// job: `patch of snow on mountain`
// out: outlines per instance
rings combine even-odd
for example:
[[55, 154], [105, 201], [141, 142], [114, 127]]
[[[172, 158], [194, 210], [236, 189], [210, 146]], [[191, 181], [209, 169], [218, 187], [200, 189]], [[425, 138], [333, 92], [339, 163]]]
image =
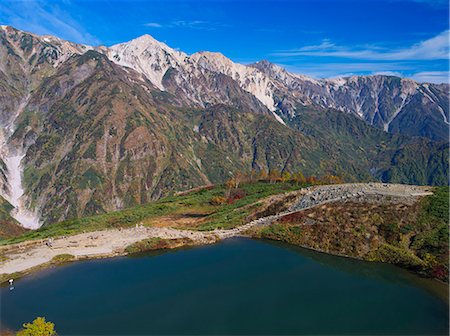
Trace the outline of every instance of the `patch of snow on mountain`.
[[286, 125], [282, 118], [277, 114], [273, 111], [272, 112], [272, 113], [276, 119], [277, 121], [286, 126]]
[[26, 198], [22, 183], [23, 181], [23, 167], [21, 163], [26, 153], [22, 148], [15, 148], [8, 144], [8, 140], [15, 130], [15, 122], [17, 118], [23, 110], [29, 98], [29, 94], [18, 107], [16, 113], [12, 116], [10, 120], [5, 121], [0, 127], [0, 156], [3, 160], [6, 166], [6, 188], [0, 188], [0, 193], [14, 208], [10, 214], [14, 218], [24, 227], [32, 229], [36, 229], [40, 227], [39, 215], [27, 209]]
[[23, 170], [21, 164], [21, 162], [25, 155], [25, 153], [18, 153], [4, 158], [4, 162], [7, 168], [7, 175], [10, 193], [6, 199], [16, 208], [11, 213], [12, 217], [16, 219], [23, 227], [31, 229], [36, 229], [40, 227], [39, 219], [36, 214], [26, 208], [24, 197], [24, 190], [22, 184], [22, 174]]

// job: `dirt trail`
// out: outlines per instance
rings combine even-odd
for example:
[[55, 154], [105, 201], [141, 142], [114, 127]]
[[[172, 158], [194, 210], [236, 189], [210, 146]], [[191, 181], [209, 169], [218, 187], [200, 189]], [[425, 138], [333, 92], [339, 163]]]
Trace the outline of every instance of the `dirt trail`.
[[246, 224], [230, 230], [215, 230], [214, 233], [222, 239], [240, 235], [253, 227], [264, 226], [269, 225], [278, 219], [282, 217], [331, 202], [351, 200], [357, 198], [371, 202], [377, 197], [386, 196], [391, 196], [393, 202], [401, 198], [403, 202], [406, 197], [411, 201], [415, 201], [419, 197], [433, 194], [428, 187], [415, 186], [396, 184], [368, 183], [355, 183], [353, 184], [345, 184], [317, 186], [310, 187], [300, 190], [296, 199], [288, 209], [278, 214], [265, 217], [254, 220]]
[[0, 274], [11, 274], [17, 272], [23, 272], [35, 267], [49, 262], [56, 256], [62, 254], [70, 254], [79, 259], [86, 258], [95, 258], [125, 254], [125, 248], [133, 243], [150, 238], [174, 239], [179, 238], [189, 238], [197, 244], [209, 244], [219, 240], [242, 235], [248, 230], [254, 227], [269, 225], [277, 219], [286, 215], [338, 200], [343, 201], [357, 198], [371, 200], [378, 196], [391, 196], [393, 202], [400, 197], [403, 201], [407, 197], [413, 202], [419, 197], [431, 194], [430, 188], [414, 186], [373, 183], [366, 184], [346, 184], [308, 187], [297, 192], [298, 196], [287, 210], [278, 214], [257, 219], [236, 228], [227, 230], [216, 230], [209, 232], [202, 232], [190, 230], [183, 230], [165, 227], [139, 227], [98, 231], [57, 238], [53, 240], [51, 247], [47, 246], [43, 240], [27, 242], [0, 247], [0, 253], [8, 258], [0, 263]]
[[0, 247], [0, 252], [9, 259], [0, 263], [0, 274], [10, 274], [16, 272], [22, 272], [37, 266], [51, 261], [53, 257], [63, 254], [69, 254], [74, 256], [79, 259], [111, 256], [124, 254], [125, 248], [134, 243], [145, 239], [154, 238], [170, 239], [183, 238], [189, 238], [197, 244], [208, 244], [216, 241], [216, 238], [210, 233], [204, 233], [196, 231], [184, 230], [180, 230], [169, 228], [142, 227], [96, 231], [58, 238], [53, 239], [51, 247], [46, 245], [47, 240], [42, 240], [22, 243]]

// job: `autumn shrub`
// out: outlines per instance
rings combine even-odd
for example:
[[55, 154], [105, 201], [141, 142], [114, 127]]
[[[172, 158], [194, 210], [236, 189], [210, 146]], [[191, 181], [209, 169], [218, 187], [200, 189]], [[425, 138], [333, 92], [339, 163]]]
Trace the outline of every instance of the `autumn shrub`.
[[194, 241], [189, 238], [182, 238], [166, 239], [155, 237], [133, 243], [125, 248], [125, 252], [129, 254], [139, 253], [142, 252], [163, 249], [171, 249], [183, 246], [187, 246], [194, 245]]
[[306, 216], [303, 212], [299, 211], [299, 212], [292, 213], [279, 218], [278, 222], [281, 223], [300, 223], [304, 220]]
[[411, 252], [395, 246], [388, 244], [383, 244], [376, 250], [371, 252], [371, 260], [382, 262], [395, 264], [406, 267], [411, 268], [423, 268], [425, 265], [424, 261], [419, 258]]
[[53, 336], [57, 335], [57, 334], [54, 328], [54, 323], [45, 321], [45, 318], [41, 317], [37, 317], [32, 323], [27, 323], [23, 324], [23, 329], [17, 332], [16, 336]]
[[379, 231], [381, 235], [385, 238], [388, 243], [393, 245], [397, 245], [400, 239], [400, 230], [399, 226], [397, 222], [382, 222], [379, 227]]
[[220, 205], [227, 203], [225, 202], [227, 201], [225, 197], [219, 196], [213, 196], [210, 201], [210, 204], [213, 205], [217, 206]]
[[52, 258], [52, 261], [58, 263], [62, 263], [70, 261], [76, 258], [74, 257], [76, 256], [69, 254], [58, 254]]
[[238, 188], [239, 189], [234, 189], [230, 190], [229, 195], [226, 201], [227, 201], [228, 204], [231, 204], [240, 199], [244, 198], [246, 195], [246, 194], [245, 190]]

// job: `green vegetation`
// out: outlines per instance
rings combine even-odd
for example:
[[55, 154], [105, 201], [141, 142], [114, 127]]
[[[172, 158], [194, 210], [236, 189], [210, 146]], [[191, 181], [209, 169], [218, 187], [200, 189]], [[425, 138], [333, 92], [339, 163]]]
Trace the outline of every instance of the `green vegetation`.
[[208, 216], [208, 220], [197, 228], [200, 230], [213, 230], [217, 228], [229, 229], [244, 223], [245, 218], [253, 212], [257, 210], [260, 205], [257, 201], [269, 196], [296, 190], [306, 185], [302, 185], [287, 182], [273, 183], [257, 182], [259, 183], [249, 183], [241, 185], [241, 189], [245, 192], [246, 196], [237, 200], [232, 203], [226, 203], [217, 207], [213, 213]]
[[17, 236], [23, 233], [27, 230], [22, 227], [10, 214], [11, 211], [14, 207], [6, 200], [0, 196], [0, 240]]
[[157, 246], [160, 244], [161, 238], [150, 238], [132, 244], [126, 247], [125, 252], [128, 253], [134, 253], [143, 252], [145, 251], [157, 249]]
[[[334, 171], [348, 181], [356, 180], [360, 182], [371, 178], [385, 182], [424, 185], [435, 185], [444, 186], [448, 185], [449, 167], [449, 147], [448, 142], [437, 142], [424, 138], [416, 137], [412, 138], [399, 134], [388, 134], [379, 129], [370, 126], [353, 115], [330, 109], [321, 111], [298, 105], [296, 111], [301, 111], [290, 123], [304, 134], [320, 139], [322, 150], [315, 150], [322, 162], [330, 161], [336, 164]], [[324, 166], [319, 171], [327, 171]]]
[[33, 47], [33, 38], [32, 36], [28, 34], [24, 34], [21, 39], [20, 44], [21, 49], [26, 53], [30, 53], [32, 51]]
[[85, 151], [82, 157], [82, 158], [89, 159], [96, 159], [96, 144], [95, 142], [91, 142], [88, 147]]
[[78, 186], [80, 189], [84, 189], [88, 188], [93, 189], [102, 184], [103, 180], [103, 179], [102, 175], [96, 172], [93, 168], [90, 168], [87, 170], [79, 177], [78, 182]]
[[63, 263], [74, 260], [75, 258], [75, 256], [70, 254], [59, 254], [52, 258], [52, 262], [57, 263]]
[[300, 230], [294, 230], [299, 228], [280, 225], [271, 225], [261, 229], [260, 235], [265, 238], [280, 240], [287, 242], [291, 242], [291, 241], [290, 237], [294, 234], [300, 234]]
[[69, 220], [45, 226], [37, 230], [28, 232], [15, 238], [0, 240], [0, 244], [15, 243], [32, 239], [42, 239], [50, 237], [74, 234], [111, 228], [131, 227], [139, 223], [151, 226], [151, 222], [163, 216], [188, 214], [201, 214], [203, 220], [200, 225], [192, 228], [200, 230], [212, 230], [216, 228], [231, 228], [244, 223], [247, 216], [259, 206], [258, 201], [268, 196], [291, 191], [299, 189], [308, 185], [292, 181], [271, 183], [261, 181], [257, 182], [239, 184], [239, 188], [246, 196], [223, 204], [213, 205], [211, 201], [217, 197], [223, 197], [229, 193], [229, 189], [224, 185], [220, 185], [195, 191], [179, 196], [167, 196], [157, 201], [127, 209], [89, 217]]
[[417, 226], [421, 229], [414, 238], [410, 247], [417, 251], [418, 256], [427, 262], [428, 268], [428, 272], [439, 278], [448, 278], [448, 264], [449, 242], [449, 187], [435, 187], [434, 194], [425, 198], [422, 203]]
[[376, 261], [394, 264], [410, 268], [415, 268], [419, 269], [425, 266], [425, 262], [420, 259], [413, 253], [411, 251], [388, 244], [382, 244], [379, 248], [371, 253], [369, 259]]
[[45, 318], [43, 317], [38, 317], [31, 323], [27, 323], [23, 324], [23, 329], [17, 332], [16, 336], [53, 336], [57, 335], [57, 334], [54, 327], [54, 323], [50, 322], [46, 322]]
[[2, 197], [0, 195], [0, 220], [14, 220], [10, 215], [10, 211], [14, 208], [11, 204]]
[[125, 248], [125, 252], [129, 254], [138, 253], [152, 250], [167, 249], [177, 248], [177, 247], [193, 245], [195, 243], [191, 239], [187, 238], [170, 239], [154, 238], [149, 238], [151, 239], [146, 239], [132, 244]]

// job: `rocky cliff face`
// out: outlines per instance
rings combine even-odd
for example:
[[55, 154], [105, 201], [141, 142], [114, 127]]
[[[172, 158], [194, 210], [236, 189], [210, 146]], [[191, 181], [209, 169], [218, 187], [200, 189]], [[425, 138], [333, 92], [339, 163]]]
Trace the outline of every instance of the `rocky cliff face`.
[[[447, 140], [449, 120], [448, 95], [449, 85], [420, 84], [412, 80], [389, 76], [356, 76], [344, 78], [319, 80], [291, 73], [267, 61], [263, 61], [247, 66], [235, 63], [220, 53], [199, 52], [189, 56], [173, 49], [145, 34], [140, 38], [105, 49], [110, 59], [119, 64], [130, 67], [146, 76], [158, 89], [184, 95], [187, 101], [205, 107], [212, 104], [223, 103], [228, 104], [233, 103], [232, 97], [223, 97], [223, 75], [230, 78], [245, 91], [249, 93], [274, 114], [275, 118], [281, 122], [288, 121], [299, 113], [302, 107], [332, 108], [353, 114], [370, 124], [387, 132], [424, 136], [437, 140]], [[164, 84], [164, 80], [169, 78], [174, 82]], [[218, 85], [220, 90], [210, 90]]]
[[249, 66], [257, 68], [275, 81], [274, 89], [275, 103], [286, 119], [292, 118], [301, 112], [301, 107], [312, 106], [323, 108], [332, 108], [353, 114], [370, 124], [387, 132], [398, 133], [416, 136], [422, 136], [437, 140], [448, 140], [449, 108], [448, 102], [449, 86], [445, 84], [421, 84], [409, 79], [404, 79], [391, 76], [355, 76], [343, 78], [318, 80], [299, 75], [289, 73], [283, 69], [266, 61], [262, 61]]
[[[76, 217], [105, 212], [147, 202], [173, 191], [210, 183], [219, 183], [238, 171], [254, 169], [289, 171], [302, 170], [306, 175], [337, 174], [351, 180], [378, 180], [426, 184], [445, 184], [448, 177], [448, 143], [387, 133], [372, 126], [385, 127], [383, 123], [390, 118], [388, 129], [401, 133], [430, 132], [429, 138], [439, 138], [434, 128], [448, 115], [448, 107], [444, 109], [446, 86], [425, 85], [390, 77], [369, 77], [322, 81], [291, 74], [264, 61], [253, 66], [235, 64], [221, 54], [202, 52], [190, 56], [172, 49], [148, 36], [108, 48], [78, 45], [52, 37], [36, 36], [4, 26], [0, 30], [0, 152], [0, 194], [16, 208], [12, 216], [31, 227]], [[413, 112], [395, 112], [398, 106], [409, 106], [414, 99], [416, 107], [411, 109], [422, 116], [426, 126], [415, 124]], [[373, 111], [375, 90], [379, 105], [388, 107]], [[425, 88], [428, 96], [421, 98]]]

